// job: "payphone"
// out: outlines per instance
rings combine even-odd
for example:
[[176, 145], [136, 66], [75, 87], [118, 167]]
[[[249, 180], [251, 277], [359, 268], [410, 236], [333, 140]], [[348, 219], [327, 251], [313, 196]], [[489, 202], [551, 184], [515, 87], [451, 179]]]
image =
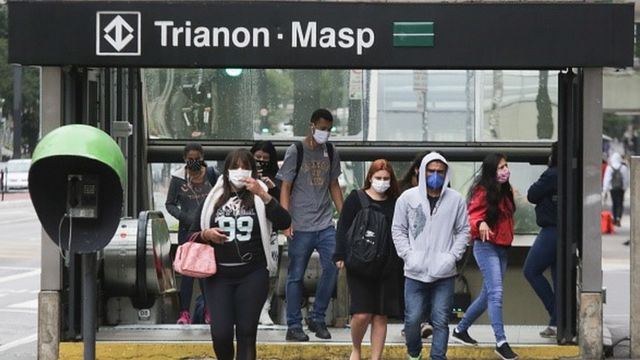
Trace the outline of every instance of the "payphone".
[[125, 159], [118, 145], [108, 134], [97, 128], [85, 125], [67, 125], [54, 130], [42, 138], [34, 150], [29, 175], [29, 190], [34, 208], [44, 230], [52, 241], [64, 252], [82, 255], [82, 333], [84, 345], [84, 359], [95, 359], [95, 335], [97, 252], [103, 249], [113, 237], [119, 223], [122, 211], [125, 177]]

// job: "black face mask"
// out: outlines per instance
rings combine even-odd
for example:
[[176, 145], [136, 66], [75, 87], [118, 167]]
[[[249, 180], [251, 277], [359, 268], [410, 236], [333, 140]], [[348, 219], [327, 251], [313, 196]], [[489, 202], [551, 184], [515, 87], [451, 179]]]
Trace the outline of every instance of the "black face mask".
[[205, 160], [196, 160], [190, 159], [186, 161], [186, 165], [187, 169], [195, 172], [200, 171], [202, 167], [206, 165], [204, 161]]
[[267, 161], [256, 160], [256, 164], [257, 170], [261, 171], [265, 169], [269, 166], [269, 162]]

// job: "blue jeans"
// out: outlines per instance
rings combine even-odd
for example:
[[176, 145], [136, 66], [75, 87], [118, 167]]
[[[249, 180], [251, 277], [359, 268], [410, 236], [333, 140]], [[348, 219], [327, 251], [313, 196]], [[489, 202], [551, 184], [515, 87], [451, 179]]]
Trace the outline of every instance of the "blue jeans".
[[431, 351], [430, 355], [432, 359], [442, 360], [446, 358], [448, 343], [449, 332], [448, 323], [452, 308], [454, 289], [454, 277], [443, 279], [430, 283], [426, 283], [405, 277], [405, 321], [404, 325], [407, 350], [409, 355], [416, 358], [422, 351], [422, 341], [420, 331], [420, 324], [423, 322], [426, 308], [431, 303], [431, 320], [433, 328], [433, 337]]
[[507, 265], [507, 258], [508, 248], [488, 242], [483, 242], [476, 239], [473, 245], [473, 253], [477, 263], [483, 276], [483, 284], [481, 292], [468, 309], [463, 318], [457, 326], [457, 331], [460, 332], [466, 331], [475, 321], [488, 308], [489, 317], [497, 344], [506, 340], [502, 313], [503, 299], [503, 280]]
[[[557, 239], [558, 235], [556, 227], [545, 227], [542, 228], [528, 254], [524, 264], [523, 273], [533, 289], [541, 300], [550, 317], [549, 326], [556, 326], [556, 321], [555, 292], [557, 281], [556, 275], [557, 245]], [[553, 284], [553, 289], [543, 274], [547, 268], [550, 268]]]
[[288, 328], [302, 328], [301, 306], [303, 293], [303, 281], [310, 257], [314, 249], [318, 251], [322, 269], [322, 273], [316, 288], [315, 301], [310, 317], [314, 322], [325, 324], [325, 314], [336, 284], [337, 274], [337, 269], [332, 259], [335, 248], [335, 228], [331, 226], [323, 230], [310, 232], [294, 231], [293, 237], [288, 243], [288, 254], [289, 260], [286, 290], [286, 298], [287, 306], [286, 311]]

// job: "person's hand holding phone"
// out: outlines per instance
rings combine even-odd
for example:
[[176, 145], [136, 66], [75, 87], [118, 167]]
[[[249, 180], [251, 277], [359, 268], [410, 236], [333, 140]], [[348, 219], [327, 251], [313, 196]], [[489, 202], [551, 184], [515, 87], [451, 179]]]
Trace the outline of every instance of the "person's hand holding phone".
[[220, 228], [210, 228], [202, 231], [201, 235], [202, 239], [213, 244], [223, 244], [228, 239], [228, 235]]

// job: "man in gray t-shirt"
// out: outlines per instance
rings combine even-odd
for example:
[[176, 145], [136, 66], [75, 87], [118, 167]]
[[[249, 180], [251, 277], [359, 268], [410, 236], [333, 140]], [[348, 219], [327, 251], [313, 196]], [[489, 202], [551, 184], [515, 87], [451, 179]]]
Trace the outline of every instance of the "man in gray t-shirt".
[[[335, 249], [335, 229], [333, 225], [332, 208], [328, 197], [331, 197], [338, 211], [342, 210], [343, 196], [337, 180], [341, 172], [339, 155], [333, 146], [327, 142], [333, 121], [331, 113], [323, 108], [312, 113], [309, 133], [302, 142], [303, 152], [299, 155], [295, 144], [290, 146], [287, 150], [283, 164], [276, 178], [282, 181], [280, 203], [290, 212], [292, 219], [292, 226], [283, 232], [289, 238], [288, 247], [289, 263], [286, 290], [288, 329], [286, 339], [292, 341], [305, 341], [309, 339], [302, 329], [301, 307], [303, 288], [303, 279], [312, 251], [317, 250], [320, 256], [322, 271], [316, 290], [314, 307], [306, 321], [310, 331], [314, 332], [317, 337], [325, 339], [332, 338], [325, 325], [325, 314], [336, 283], [337, 269], [332, 260], [332, 255]], [[302, 156], [302, 163], [296, 177], [297, 156]]]

